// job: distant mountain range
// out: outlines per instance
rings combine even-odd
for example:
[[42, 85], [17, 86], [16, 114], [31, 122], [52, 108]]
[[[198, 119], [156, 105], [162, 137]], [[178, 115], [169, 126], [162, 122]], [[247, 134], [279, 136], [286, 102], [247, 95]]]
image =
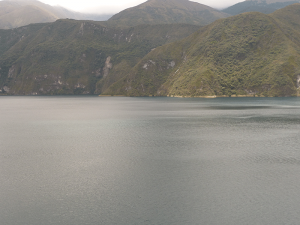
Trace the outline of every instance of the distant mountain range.
[[218, 19], [228, 17], [229, 15], [207, 6], [187, 0], [149, 0], [142, 4], [132, 8], [127, 9], [115, 15], [87, 14], [71, 11], [62, 7], [55, 6], [51, 6], [35, 0], [4, 0], [0, 2], [0, 29], [10, 29], [36, 23], [40, 23], [53, 22], [59, 19], [69, 18], [79, 20], [85, 20], [104, 21], [109, 19], [108, 25], [116, 27], [129, 27], [144, 24], [168, 24], [181, 23], [199, 25], [206, 25]]
[[[200, 4], [184, 0], [150, 0], [145, 3], [122, 12], [103, 22], [67, 19], [59, 19], [55, 22], [33, 24], [14, 29], [0, 30], [0, 95], [46, 95], [69, 94], [90, 94], [140, 96], [282, 96], [295, 96], [299, 94], [300, 86], [300, 4], [293, 4], [268, 15], [257, 12], [243, 13], [235, 16], [227, 17], [228, 15]], [[46, 18], [55, 18], [48, 9]]]
[[9, 29], [23, 26], [34, 23], [38, 23], [53, 22], [58, 19], [65, 18], [70, 18], [80, 20], [90, 20], [103, 21], [109, 19], [112, 15], [107, 15], [85, 14], [71, 11], [66, 9], [62, 7], [57, 7], [48, 5], [38, 1], [32, 0], [4, 0], [0, 2], [0, 29]]
[[218, 19], [240, 14], [241, 13], [254, 11], [268, 14], [292, 4], [300, 2], [300, 0], [248, 0], [234, 5], [221, 11], [212, 8], [205, 5], [187, 0], [149, 0], [135, 7], [129, 8], [115, 15], [91, 14], [75, 12], [59, 6], [51, 6], [35, 0], [2, 0], [0, 3], [0, 29], [10, 29], [36, 23], [54, 22], [58, 19], [64, 19], [66, 18], [79, 20], [108, 21], [107, 25], [115, 27], [130, 27], [143, 24], [173, 24], [175, 23], [201, 25], [207, 25]]
[[223, 10], [221, 10], [225, 13], [232, 15], [236, 15], [247, 12], [259, 12], [263, 13], [268, 14], [272, 13], [279, 9], [283, 8], [289, 5], [300, 2], [299, 0], [246, 0], [246, 1], [238, 3], [230, 7]]

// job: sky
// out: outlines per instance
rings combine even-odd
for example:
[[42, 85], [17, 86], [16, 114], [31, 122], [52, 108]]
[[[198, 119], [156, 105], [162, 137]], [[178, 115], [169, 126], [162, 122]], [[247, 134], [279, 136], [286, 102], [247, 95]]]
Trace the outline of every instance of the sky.
[[[90, 12], [107, 13], [107, 14], [120, 12], [121, 10], [138, 5], [147, 1], [145, 0], [86, 0], [82, 1], [76, 0], [40, 0], [40, 1], [50, 5], [59, 5], [72, 10], [82, 12]], [[216, 8], [221, 9], [245, 0], [191, 0], [197, 2]]]

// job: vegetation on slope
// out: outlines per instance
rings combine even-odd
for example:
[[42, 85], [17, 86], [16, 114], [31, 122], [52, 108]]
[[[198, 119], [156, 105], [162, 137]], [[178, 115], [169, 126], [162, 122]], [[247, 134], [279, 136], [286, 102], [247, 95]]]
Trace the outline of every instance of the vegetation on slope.
[[127, 76], [110, 87], [105, 94], [118, 94], [132, 96], [166, 95], [173, 96], [231, 96], [235, 95], [260, 96], [292, 96], [297, 95], [297, 88], [299, 88], [300, 74], [300, 57], [299, 26], [300, 21], [299, 16], [300, 4], [294, 4], [269, 16], [259, 13], [247, 13], [217, 21], [212, 24], [201, 29], [186, 39], [157, 48], [142, 59]]
[[141, 25], [136, 27], [125, 29], [117, 29], [107, 27], [100, 22], [65, 20], [59, 20], [54, 23], [44, 24], [36, 24], [11, 30], [0, 30], [0, 89], [2, 93], [26, 95], [31, 94], [47, 95], [50, 94], [89, 94], [102, 93], [102, 90], [118, 80], [138, 62], [142, 58], [153, 49], [157, 47], [185, 37], [199, 29], [199, 26], [181, 24], [173, 25]]
[[240, 2], [221, 11], [231, 15], [236, 15], [247, 12], [259, 12], [263, 13], [268, 14], [272, 13], [279, 9], [283, 8], [287, 6], [295, 3], [299, 3], [299, 0], [245, 0], [247, 1]]

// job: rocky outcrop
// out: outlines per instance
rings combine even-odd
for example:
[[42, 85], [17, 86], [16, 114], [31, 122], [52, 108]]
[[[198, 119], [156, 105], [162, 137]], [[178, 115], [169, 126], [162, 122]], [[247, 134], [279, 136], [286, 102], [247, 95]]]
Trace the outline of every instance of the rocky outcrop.
[[3, 90], [4, 92], [9, 93], [10, 89], [9, 87], [5, 86], [4, 85]]
[[85, 23], [81, 23], [80, 29], [79, 30], [79, 34], [82, 35], [84, 34], [84, 29]]
[[113, 66], [111, 62], [109, 61], [111, 61], [111, 57], [109, 56], [106, 60], [105, 65], [103, 69], [103, 76], [104, 78], [108, 76], [107, 75], [109, 74], [110, 69], [112, 69], [112, 65]]
[[100, 77], [101, 75], [101, 68], [95, 71], [95, 73], [96, 77]]
[[17, 66], [13, 65], [9, 70], [8, 74], [8, 78], [12, 78], [14, 74], [15, 70], [15, 67]]
[[168, 65], [167, 69], [172, 68], [174, 68], [175, 64], [176, 65], [175, 61], [171, 61]]
[[152, 60], [148, 60], [148, 62], [143, 65], [143, 69], [147, 70], [151, 65], [155, 65], [156, 63]]

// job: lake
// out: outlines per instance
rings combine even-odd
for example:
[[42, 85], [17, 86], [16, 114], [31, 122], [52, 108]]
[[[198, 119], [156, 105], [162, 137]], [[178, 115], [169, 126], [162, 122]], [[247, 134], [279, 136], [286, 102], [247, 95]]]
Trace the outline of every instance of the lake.
[[135, 225], [237, 225], [245, 224], [268, 225], [298, 224], [300, 220], [300, 98], [226, 98], [208, 99], [93, 97], [11, 97], [1, 96], [0, 101], [0, 225], [94, 225], [98, 224]]

